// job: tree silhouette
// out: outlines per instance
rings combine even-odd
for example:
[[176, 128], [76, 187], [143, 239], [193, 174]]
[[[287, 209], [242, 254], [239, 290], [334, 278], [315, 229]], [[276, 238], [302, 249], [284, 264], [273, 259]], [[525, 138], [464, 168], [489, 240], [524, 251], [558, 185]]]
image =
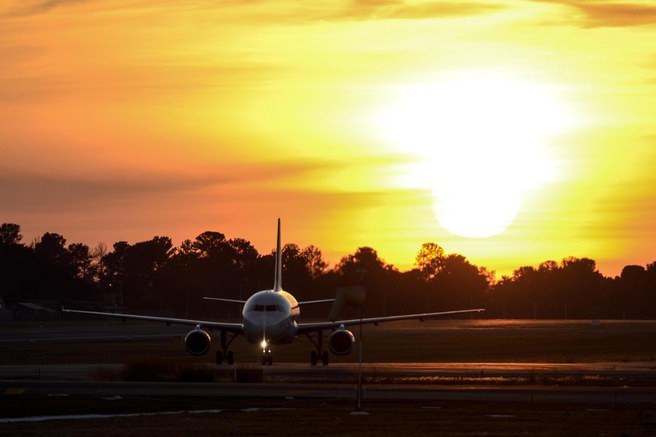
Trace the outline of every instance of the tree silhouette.
[[[478, 307], [486, 307], [486, 317], [559, 318], [656, 318], [656, 261], [643, 266], [628, 264], [616, 278], [603, 277], [593, 259], [569, 257], [559, 262], [548, 260], [534, 266], [522, 266], [495, 283], [494, 273], [482, 266], [476, 266], [461, 254], [448, 254], [436, 243], [429, 242], [422, 245], [416, 256], [416, 268], [404, 273], [384, 262], [373, 247], [360, 247], [329, 270], [319, 248], [288, 243], [283, 248], [283, 286], [301, 301], [333, 297], [336, 287], [361, 284], [368, 290], [364, 313], [374, 315]], [[274, 251], [261, 256], [249, 241], [239, 238], [228, 239], [221, 232], [207, 231], [174, 247], [169, 237], [159, 236], [133, 244], [123, 241], [115, 242], [109, 252], [102, 243], [92, 250], [84, 243], [67, 244], [62, 234], [47, 232], [29, 246], [23, 245], [20, 225], [5, 222], [0, 227], [0, 292], [8, 304], [35, 299], [53, 304], [73, 300], [96, 301], [101, 307], [103, 294], [116, 296], [116, 303], [135, 310], [176, 311], [179, 316], [216, 317], [239, 317], [238, 306], [215, 305], [201, 299], [203, 295], [245, 299], [254, 292], [273, 287]], [[326, 309], [317, 304], [304, 309], [304, 314], [316, 317], [325, 315]]]
[[32, 297], [35, 293], [40, 273], [36, 271], [34, 251], [20, 243], [22, 237], [19, 225], [11, 223], [5, 223], [0, 226], [0, 291], [7, 305], [12, 305], [26, 297]]
[[73, 243], [68, 246], [68, 251], [71, 259], [75, 277], [89, 283], [93, 281], [95, 274], [93, 267], [93, 261], [90, 249], [86, 244], [78, 243]]
[[446, 257], [444, 249], [435, 243], [431, 242], [427, 242], [422, 245], [416, 257], [416, 264], [423, 277], [427, 280], [432, 280], [445, 265]]
[[0, 245], [18, 245], [22, 239], [22, 237], [19, 225], [12, 223], [3, 223], [0, 227]]

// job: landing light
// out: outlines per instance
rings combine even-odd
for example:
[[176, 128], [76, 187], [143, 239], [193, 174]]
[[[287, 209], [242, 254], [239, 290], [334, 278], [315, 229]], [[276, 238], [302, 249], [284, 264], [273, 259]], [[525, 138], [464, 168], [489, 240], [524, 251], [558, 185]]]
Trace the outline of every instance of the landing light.
[[262, 343], [261, 341], [260, 345], [263, 350], [266, 349], [268, 344], [266, 340], [262, 340]]

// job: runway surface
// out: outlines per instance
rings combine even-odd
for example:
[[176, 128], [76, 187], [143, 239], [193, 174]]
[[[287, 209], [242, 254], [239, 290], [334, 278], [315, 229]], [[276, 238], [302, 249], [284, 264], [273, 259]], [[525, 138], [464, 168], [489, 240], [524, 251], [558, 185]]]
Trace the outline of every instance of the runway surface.
[[[268, 383], [197, 383], [123, 382], [61, 381], [12, 381], [2, 380], [0, 384], [0, 398], [8, 399], [17, 396], [33, 395], [50, 396], [146, 396], [232, 398], [264, 398], [353, 399], [355, 391], [355, 384], [316, 383], [312, 384]], [[604, 404], [631, 403], [656, 404], [656, 389], [650, 388], [553, 387], [445, 386], [425, 385], [367, 385], [364, 390], [364, 399], [403, 400], [449, 400], [472, 401], [597, 403]]]
[[[371, 399], [426, 400], [458, 400], [526, 402], [625, 403], [656, 403], [656, 383], [648, 386], [580, 387], [521, 385], [484, 385], [489, 375], [505, 375], [527, 375], [538, 370], [543, 375], [560, 375], [593, 374], [600, 378], [604, 375], [615, 378], [656, 378], [653, 363], [591, 363], [586, 364], [520, 363], [391, 363], [377, 364], [365, 363], [362, 370], [366, 381], [374, 381], [365, 385], [365, 397]], [[242, 365], [238, 367], [262, 372], [264, 383], [239, 383], [231, 382], [209, 383], [96, 381], [98, 375], [121, 371], [122, 365], [54, 365], [32, 366], [0, 366], [0, 397], [6, 397], [21, 395], [69, 396], [183, 396], [259, 398], [319, 398], [344, 399], [353, 397], [357, 371], [356, 364], [338, 364], [325, 367], [294, 363], [280, 363], [273, 366]], [[440, 378], [456, 377], [457, 385], [435, 384]], [[238, 366], [218, 366], [229, 379]]]
[[[656, 362], [604, 362], [600, 363], [362, 363], [362, 373], [370, 379], [398, 379], [403, 378], [428, 379], [432, 377], [472, 378], [525, 377], [534, 375], [569, 376], [598, 375], [616, 379], [636, 377], [653, 380], [656, 386]], [[238, 368], [261, 369], [265, 379], [305, 382], [345, 382], [354, 378], [358, 370], [358, 365], [354, 363], [336, 363], [325, 366], [312, 366], [302, 363], [277, 363], [272, 366], [239, 363], [233, 366], [225, 365], [203, 364], [206, 368], [231, 373]], [[0, 379], [24, 379], [37, 378], [41, 380], [83, 380], [96, 379], [98, 374], [122, 370], [123, 364], [45, 364], [27, 365], [0, 365]]]

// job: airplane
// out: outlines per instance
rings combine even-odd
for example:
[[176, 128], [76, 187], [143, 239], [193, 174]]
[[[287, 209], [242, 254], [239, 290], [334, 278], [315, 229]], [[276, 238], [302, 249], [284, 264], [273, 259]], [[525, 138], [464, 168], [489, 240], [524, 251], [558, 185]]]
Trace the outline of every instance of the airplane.
[[142, 315], [78, 310], [61, 308], [65, 312], [158, 322], [162, 322], [168, 325], [174, 324], [192, 326], [192, 330], [186, 334], [183, 341], [187, 352], [191, 355], [202, 356], [209, 352], [211, 344], [211, 337], [208, 330], [219, 330], [220, 348], [216, 353], [216, 362], [219, 366], [225, 360], [227, 364], [234, 364], [234, 354], [229, 348], [236, 337], [243, 335], [249, 343], [259, 345], [262, 350], [262, 365], [272, 365], [273, 361], [271, 345], [291, 344], [297, 336], [305, 335], [317, 349], [310, 353], [310, 364], [315, 367], [319, 360], [325, 367], [329, 361], [328, 353], [324, 348], [323, 333], [328, 330], [332, 331], [328, 341], [329, 349], [334, 355], [341, 356], [347, 355], [352, 351], [355, 340], [354, 334], [346, 328], [363, 324], [377, 324], [385, 322], [416, 319], [422, 321], [426, 318], [449, 315], [481, 312], [485, 309], [471, 309], [342, 320], [304, 323], [300, 322], [300, 306], [329, 302], [335, 299], [327, 299], [298, 302], [293, 295], [282, 288], [281, 224], [278, 218], [277, 241], [275, 257], [274, 285], [272, 289], [263, 290], [255, 293], [246, 300], [242, 300], [207, 297], [203, 299], [243, 304], [242, 323], [237, 323], [148, 316]]

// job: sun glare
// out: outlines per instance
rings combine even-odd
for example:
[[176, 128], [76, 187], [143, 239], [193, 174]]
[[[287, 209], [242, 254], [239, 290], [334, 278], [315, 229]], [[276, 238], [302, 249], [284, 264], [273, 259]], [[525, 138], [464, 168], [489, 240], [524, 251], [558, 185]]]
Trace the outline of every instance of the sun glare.
[[463, 74], [439, 83], [406, 85], [399, 88], [397, 98], [377, 119], [377, 126], [386, 141], [390, 141], [405, 153], [415, 156], [427, 173], [421, 177], [433, 191], [434, 210], [440, 224], [453, 234], [474, 238], [487, 237], [501, 233], [511, 224], [520, 211], [522, 193], [554, 179], [556, 170], [546, 144], [549, 137], [567, 128], [571, 124], [565, 108], [547, 86], [482, 74]]

